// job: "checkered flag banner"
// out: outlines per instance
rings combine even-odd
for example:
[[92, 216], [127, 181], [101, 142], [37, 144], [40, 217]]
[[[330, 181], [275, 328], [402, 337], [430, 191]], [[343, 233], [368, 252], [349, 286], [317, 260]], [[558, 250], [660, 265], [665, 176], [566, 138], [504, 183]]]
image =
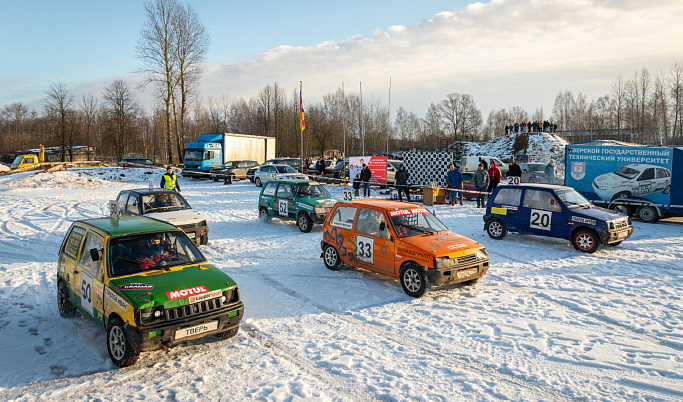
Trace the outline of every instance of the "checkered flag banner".
[[420, 186], [430, 186], [430, 183], [436, 182], [441, 187], [446, 187], [446, 176], [449, 164], [453, 162], [453, 154], [450, 152], [406, 152], [404, 155], [403, 163], [410, 176], [408, 184]]

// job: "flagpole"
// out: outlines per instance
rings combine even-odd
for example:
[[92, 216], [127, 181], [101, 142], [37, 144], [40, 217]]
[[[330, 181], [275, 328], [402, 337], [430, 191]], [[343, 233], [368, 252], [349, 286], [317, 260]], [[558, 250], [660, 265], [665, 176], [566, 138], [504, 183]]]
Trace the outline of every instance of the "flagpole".
[[365, 156], [365, 151], [364, 147], [365, 143], [365, 137], [363, 127], [364, 123], [363, 114], [362, 91], [362, 82], [359, 82], [360, 94], [360, 122], [359, 127], [361, 135], [362, 143], [362, 153], [361, 155]]
[[388, 121], [389, 123], [387, 135], [386, 147], [387, 153], [386, 151], [387, 159], [389, 159], [389, 139], [391, 131], [390, 107], [391, 101], [391, 78], [390, 76], [389, 91], [388, 112]]
[[303, 121], [301, 118], [303, 114], [302, 95], [302, 81], [300, 81], [300, 111], [299, 115], [300, 121], [300, 130], [301, 152], [301, 158], [303, 164], [304, 162], [304, 154], [303, 133]]

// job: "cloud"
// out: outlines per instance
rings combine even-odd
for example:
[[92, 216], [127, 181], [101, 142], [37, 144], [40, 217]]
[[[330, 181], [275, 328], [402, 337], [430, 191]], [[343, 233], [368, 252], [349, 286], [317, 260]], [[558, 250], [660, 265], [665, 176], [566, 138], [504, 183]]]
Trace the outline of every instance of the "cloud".
[[485, 114], [492, 109], [522, 106], [530, 112], [541, 106], [549, 116], [556, 94], [567, 89], [586, 94], [590, 100], [606, 94], [617, 75], [631, 76], [634, 71], [646, 68], [654, 74], [668, 69], [683, 56], [679, 38], [683, 37], [683, 26], [678, 20], [683, 13], [683, 3], [679, 1], [593, 0], [494, 0], [488, 3], [474, 3], [461, 10], [445, 11], [416, 26], [392, 26], [385, 31], [379, 30], [366, 37], [355, 37], [342, 42], [325, 42], [309, 47], [282, 46], [263, 53], [248, 61], [209, 66], [202, 82], [201, 95], [217, 97], [225, 94], [247, 98], [256, 95], [266, 84], [276, 82], [288, 89], [298, 88], [299, 80], [303, 81], [305, 102], [320, 101], [323, 94], [337, 89], [344, 81], [347, 91], [356, 91], [361, 80], [364, 94], [371, 92], [387, 103], [390, 76], [392, 80], [391, 104], [394, 111], [399, 105], [422, 116], [431, 102], [438, 102], [451, 92], [470, 93]]

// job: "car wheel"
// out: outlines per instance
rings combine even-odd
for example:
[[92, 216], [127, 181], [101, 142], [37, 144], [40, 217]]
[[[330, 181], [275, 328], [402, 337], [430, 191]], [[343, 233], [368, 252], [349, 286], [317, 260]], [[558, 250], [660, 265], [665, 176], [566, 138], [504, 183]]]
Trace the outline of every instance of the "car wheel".
[[627, 191], [617, 192], [612, 198], [611, 201], [622, 199], [625, 199], [631, 196], [631, 193]]
[[607, 245], [612, 247], [617, 246], [623, 242], [621, 241], [617, 241], [619, 242], [610, 243]]
[[58, 302], [58, 308], [61, 316], [65, 318], [70, 318], [75, 316], [77, 312], [77, 308], [70, 302], [68, 290], [64, 281], [60, 280], [58, 282], [57, 296]]
[[259, 177], [257, 177], [254, 179], [254, 183], [255, 183], [257, 187], [261, 187], [262, 185], [262, 183]]
[[610, 210], [611, 209], [617, 213], [622, 214], [629, 216], [631, 215], [631, 213], [630, 209], [627, 205], [619, 204], [614, 204], [610, 206]]
[[323, 252], [323, 258], [325, 266], [330, 270], [334, 270], [338, 269], [339, 265], [341, 264], [341, 260], [338, 252], [334, 246], [328, 244], [324, 247]]
[[669, 185], [668, 184], [662, 192], [664, 194], [669, 194], [670, 190], [670, 187], [672, 186]]
[[491, 238], [498, 240], [502, 239], [506, 236], [507, 232], [507, 228], [505, 223], [501, 219], [497, 218], [491, 218], [486, 222], [485, 229]]
[[588, 253], [593, 253], [598, 250], [599, 244], [599, 240], [597, 235], [594, 231], [587, 229], [579, 229], [572, 237], [572, 243], [575, 248], [580, 251]]
[[139, 356], [139, 352], [132, 349], [124, 330], [124, 325], [120, 318], [117, 317], [111, 320], [110, 319], [107, 329], [107, 346], [110, 357], [114, 364], [119, 367], [126, 367], [135, 364]]
[[414, 263], [408, 263], [401, 268], [399, 276], [399, 281], [405, 293], [412, 297], [419, 297], [423, 295], [427, 287], [427, 278], [423, 268]]
[[264, 207], [260, 207], [259, 210], [259, 217], [262, 221], [266, 222], [270, 222], [271, 221], [271, 217], [270, 217], [266, 208]]
[[306, 213], [302, 212], [299, 216], [297, 220], [297, 225], [301, 231], [305, 233], [309, 233], [312, 229], [313, 223], [311, 218]]
[[234, 328], [226, 331], [220, 332], [216, 334], [217, 337], [224, 340], [229, 339], [233, 337], [238, 333], [240, 327], [236, 327]]
[[657, 209], [651, 206], [644, 206], [638, 208], [636, 213], [639, 220], [646, 223], [655, 223], [658, 221], [659, 217]]

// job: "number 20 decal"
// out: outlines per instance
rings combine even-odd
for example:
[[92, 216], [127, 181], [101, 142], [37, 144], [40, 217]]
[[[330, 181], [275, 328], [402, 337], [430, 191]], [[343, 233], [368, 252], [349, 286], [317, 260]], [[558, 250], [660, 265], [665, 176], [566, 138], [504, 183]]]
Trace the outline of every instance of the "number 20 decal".
[[548, 211], [538, 210], [532, 209], [530, 217], [530, 227], [542, 230], [551, 230], [552, 212]]
[[364, 262], [370, 264], [374, 264], [374, 243], [375, 239], [371, 237], [362, 236], [358, 235], [357, 238], [357, 244], [356, 257], [358, 261]]

